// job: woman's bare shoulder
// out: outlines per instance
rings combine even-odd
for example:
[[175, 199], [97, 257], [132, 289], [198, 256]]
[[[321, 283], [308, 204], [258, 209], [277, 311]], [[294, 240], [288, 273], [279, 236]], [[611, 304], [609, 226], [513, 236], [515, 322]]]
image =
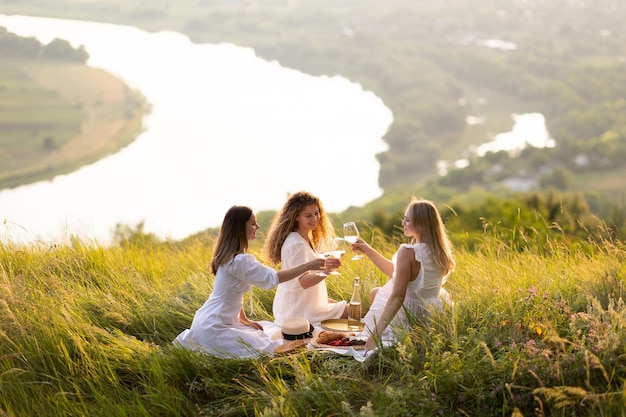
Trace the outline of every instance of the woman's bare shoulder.
[[416, 244], [402, 244], [398, 250], [398, 260], [415, 262], [419, 262], [421, 258], [421, 250], [424, 246], [423, 242]]

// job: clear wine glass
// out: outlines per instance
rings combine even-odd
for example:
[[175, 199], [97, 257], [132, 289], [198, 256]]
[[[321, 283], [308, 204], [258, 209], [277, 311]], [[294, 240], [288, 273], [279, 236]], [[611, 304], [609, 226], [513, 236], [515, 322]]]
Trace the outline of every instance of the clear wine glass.
[[[329, 244], [329, 250], [323, 253], [326, 257], [335, 258], [340, 258], [345, 255], [346, 251], [343, 246], [345, 242], [343, 238], [335, 237]], [[342, 275], [338, 271], [334, 270], [329, 274], [334, 275]]]
[[[344, 240], [351, 244], [356, 242], [360, 235], [359, 234], [358, 228], [355, 222], [348, 222], [343, 225]], [[363, 255], [357, 253], [351, 260], [358, 260], [363, 258]]]
[[[323, 270], [318, 270], [317, 273], [317, 275], [324, 277], [328, 277], [326, 276], [330, 275]], [[323, 253], [317, 253], [317, 257], [321, 259], [326, 259], [326, 255]]]

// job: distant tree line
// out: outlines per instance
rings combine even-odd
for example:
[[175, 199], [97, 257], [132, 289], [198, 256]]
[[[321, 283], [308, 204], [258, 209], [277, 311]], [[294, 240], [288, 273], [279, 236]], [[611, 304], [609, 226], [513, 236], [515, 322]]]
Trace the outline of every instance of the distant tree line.
[[77, 48], [73, 48], [69, 42], [58, 38], [53, 40], [47, 44], [43, 44], [35, 38], [29, 38], [21, 37], [8, 31], [5, 27], [0, 27], [0, 56], [4, 59], [17, 58], [42, 59], [85, 63], [89, 57], [88, 53], [82, 45]]
[[[626, 235], [626, 201], [609, 200], [601, 195], [586, 195], [581, 192], [562, 192], [555, 189], [517, 193], [500, 191], [495, 193], [478, 190], [459, 193], [454, 190], [431, 185], [429, 189], [415, 190], [415, 194], [432, 197], [438, 206], [454, 244], [474, 250], [482, 245], [485, 233], [503, 242], [506, 246], [522, 250], [532, 247], [536, 250], [549, 252], [548, 242], [562, 242], [567, 245], [583, 247], [590, 242], [623, 240]], [[363, 227], [363, 237], [368, 240], [373, 239], [372, 232], [394, 237], [399, 241], [405, 241], [400, 224], [404, 211], [400, 205], [408, 201], [406, 197], [400, 199], [395, 196], [384, 196], [359, 212], [357, 217], [350, 210], [342, 214], [343, 218], [366, 218], [371, 228]]]

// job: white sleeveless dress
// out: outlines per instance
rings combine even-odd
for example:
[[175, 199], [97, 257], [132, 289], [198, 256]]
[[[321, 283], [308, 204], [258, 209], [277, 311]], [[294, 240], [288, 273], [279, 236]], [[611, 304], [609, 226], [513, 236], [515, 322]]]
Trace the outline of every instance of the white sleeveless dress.
[[[394, 341], [393, 330], [399, 326], [406, 329], [408, 325], [407, 313], [414, 315], [426, 315], [431, 309], [442, 310], [445, 302], [451, 303], [450, 296], [442, 286], [447, 279], [447, 275], [443, 275], [439, 268], [434, 262], [429, 248], [424, 243], [412, 244], [402, 244], [400, 248], [409, 248], [414, 251], [416, 260], [421, 264], [420, 270], [415, 280], [409, 282], [403, 306], [398, 312], [381, 336], [383, 341]], [[365, 326], [363, 332], [358, 335], [359, 338], [366, 339], [374, 328], [377, 320], [381, 317], [387, 302], [392, 292], [397, 264], [397, 251], [392, 258], [394, 269], [391, 279], [379, 290], [371, 306], [363, 320]]]

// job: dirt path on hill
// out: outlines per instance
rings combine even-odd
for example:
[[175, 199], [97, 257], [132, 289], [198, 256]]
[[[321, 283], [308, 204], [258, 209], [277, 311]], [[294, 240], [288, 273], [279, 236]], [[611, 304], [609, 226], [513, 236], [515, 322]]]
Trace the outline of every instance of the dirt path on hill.
[[70, 105], [79, 106], [85, 115], [80, 127], [80, 133], [33, 164], [22, 166], [11, 171], [2, 173], [3, 178], [27, 178], [29, 183], [33, 180], [49, 179], [56, 175], [68, 173], [84, 165], [89, 164], [117, 151], [132, 142], [140, 132], [143, 108], [137, 93], [132, 91], [120, 80], [105, 71], [80, 64], [71, 64], [64, 63], [48, 65], [25, 64], [22, 68], [36, 83], [48, 90], [52, 91]]

